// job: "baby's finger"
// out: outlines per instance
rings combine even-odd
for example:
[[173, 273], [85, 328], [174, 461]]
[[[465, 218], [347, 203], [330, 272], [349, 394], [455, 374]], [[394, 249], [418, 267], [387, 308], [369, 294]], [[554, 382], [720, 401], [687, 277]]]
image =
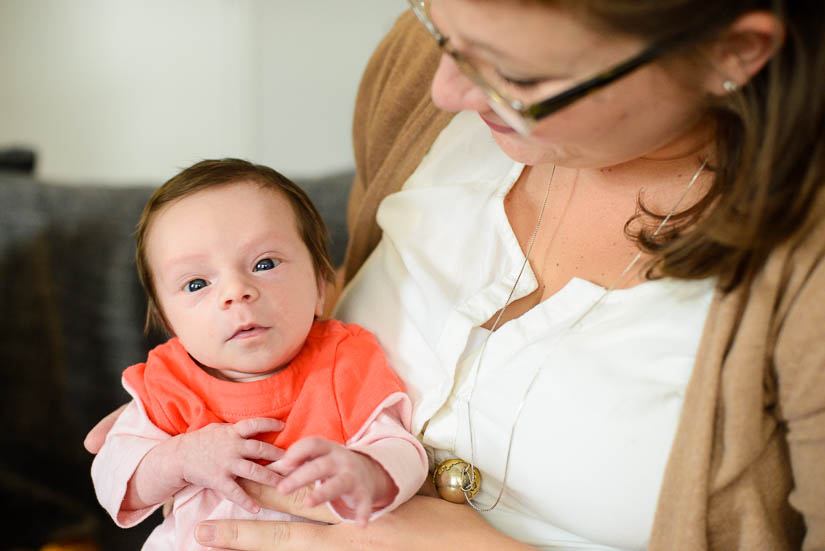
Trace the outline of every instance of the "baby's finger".
[[371, 500], [365, 492], [363, 495], [357, 496], [355, 522], [362, 527], [366, 527], [367, 525], [373, 509]]
[[335, 472], [334, 466], [328, 455], [303, 464], [286, 477], [277, 485], [277, 489], [287, 495], [296, 489], [312, 483], [317, 480], [321, 480], [333, 476]]
[[234, 479], [227, 479], [214, 490], [225, 498], [253, 514], [260, 512], [260, 507], [241, 487]]
[[305, 501], [306, 505], [312, 507], [322, 503], [334, 500], [345, 494], [352, 492], [353, 486], [347, 477], [339, 476], [333, 476], [316, 487], [310, 492]]
[[291, 445], [286, 451], [281, 461], [285, 468], [294, 468], [303, 463], [320, 455], [328, 454], [338, 445], [322, 438], [313, 437], [300, 440]]
[[242, 442], [241, 452], [244, 457], [250, 459], [259, 459], [271, 461], [278, 461], [284, 454], [284, 450], [268, 443], [253, 439], [249, 439]]
[[237, 462], [231, 472], [238, 477], [254, 481], [266, 485], [274, 487], [284, 478], [281, 475], [267, 468], [252, 461], [242, 460]]
[[233, 426], [240, 436], [244, 438], [248, 438], [257, 434], [268, 432], [277, 432], [282, 430], [284, 426], [284, 422], [277, 419], [267, 418], [252, 418], [237, 422]]

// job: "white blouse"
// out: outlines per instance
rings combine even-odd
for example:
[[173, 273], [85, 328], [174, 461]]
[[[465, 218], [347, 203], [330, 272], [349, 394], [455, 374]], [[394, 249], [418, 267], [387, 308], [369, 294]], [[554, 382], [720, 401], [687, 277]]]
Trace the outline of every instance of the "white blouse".
[[[402, 190], [385, 198], [376, 215], [384, 237], [341, 296], [335, 317], [357, 323], [374, 332], [413, 400], [413, 432], [421, 438], [435, 463], [454, 456], [473, 461], [483, 475], [477, 503], [491, 505], [501, 485], [511, 430], [520, 402], [526, 402], [513, 432], [512, 450], [503, 501], [484, 517], [499, 530], [541, 549], [644, 549], [648, 542], [660, 486], [715, 280], [691, 282], [663, 279], [612, 292], [572, 330], [571, 325], [604, 293], [604, 288], [576, 277], [555, 294], [519, 317], [500, 326], [490, 337], [478, 375], [472, 403], [468, 403], [481, 345], [489, 332], [480, 328], [505, 302], [525, 258], [505, 214], [503, 200], [524, 167], [502, 154], [476, 113], [461, 113], [446, 127]], [[528, 265], [514, 294], [514, 300], [533, 292], [538, 284]], [[475, 455], [470, 450], [468, 415], [472, 416]]]

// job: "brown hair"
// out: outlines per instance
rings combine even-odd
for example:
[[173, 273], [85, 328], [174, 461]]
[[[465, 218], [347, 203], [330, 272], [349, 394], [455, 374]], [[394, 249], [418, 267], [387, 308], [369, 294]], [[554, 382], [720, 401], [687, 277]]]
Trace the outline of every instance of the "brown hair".
[[334, 270], [328, 249], [328, 232], [324, 222], [314, 205], [303, 190], [283, 175], [271, 168], [238, 159], [227, 158], [218, 160], [203, 160], [184, 170], [166, 182], [153, 193], [144, 208], [137, 226], [136, 235], [137, 246], [135, 260], [140, 281], [145, 291], [148, 300], [145, 327], [147, 332], [153, 329], [169, 329], [158, 302], [146, 250], [146, 240], [152, 220], [165, 205], [207, 189], [228, 185], [242, 181], [254, 181], [264, 188], [271, 189], [283, 194], [291, 204], [296, 216], [299, 234], [310, 253], [316, 274], [320, 281], [333, 282]]
[[[708, 109], [717, 129], [716, 150], [712, 160], [715, 179], [707, 195], [696, 205], [674, 217], [666, 230], [654, 238], [650, 229], [627, 232], [656, 257], [651, 273], [689, 279], [718, 276], [723, 287], [728, 290], [753, 278], [772, 250], [782, 243], [804, 238], [816, 221], [825, 217], [822, 190], [825, 179], [825, 34], [821, 25], [825, 18], [825, 3], [820, 0], [727, 0], [711, 2], [704, 0], [531, 0], [567, 10], [595, 28], [642, 37], [652, 43], [675, 37], [693, 37], [694, 53], [700, 55], [700, 47], [743, 14], [755, 11], [771, 12], [786, 25], [786, 39], [771, 60], [741, 91], [726, 96], [708, 99]], [[652, 214], [641, 205], [641, 212]]]

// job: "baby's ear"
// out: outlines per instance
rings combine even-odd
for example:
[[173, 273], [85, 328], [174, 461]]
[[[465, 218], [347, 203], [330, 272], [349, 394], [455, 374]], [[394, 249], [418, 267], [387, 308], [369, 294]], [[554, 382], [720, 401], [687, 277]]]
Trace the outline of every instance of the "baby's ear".
[[154, 300], [150, 298], [148, 301], [144, 326], [143, 330], [144, 336], [149, 337], [157, 336], [158, 337], [170, 338], [174, 336], [170, 325]]
[[177, 337], [166, 317], [160, 308], [155, 308], [155, 323], [154, 325], [159, 333], [168, 339], [170, 338]]
[[318, 276], [317, 281], [318, 297], [316, 302], [315, 311], [315, 317], [317, 318], [323, 316], [325, 309], [324, 309], [326, 297], [326, 289], [327, 285], [326, 281], [322, 278]]

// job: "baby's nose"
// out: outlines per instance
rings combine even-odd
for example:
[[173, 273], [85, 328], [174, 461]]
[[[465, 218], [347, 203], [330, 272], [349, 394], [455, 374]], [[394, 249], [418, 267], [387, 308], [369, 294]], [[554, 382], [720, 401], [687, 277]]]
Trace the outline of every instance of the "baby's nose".
[[224, 286], [221, 303], [224, 307], [228, 307], [235, 303], [253, 302], [258, 297], [258, 293], [256, 287], [248, 281], [241, 279], [237, 279], [228, 283]]

